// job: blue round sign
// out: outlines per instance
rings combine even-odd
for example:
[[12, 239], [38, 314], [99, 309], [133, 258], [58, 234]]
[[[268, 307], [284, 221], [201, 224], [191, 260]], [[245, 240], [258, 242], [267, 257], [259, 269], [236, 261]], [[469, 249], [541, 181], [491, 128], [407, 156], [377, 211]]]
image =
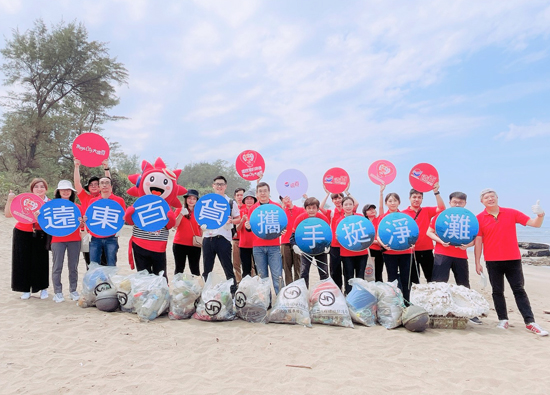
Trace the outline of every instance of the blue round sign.
[[413, 218], [401, 212], [397, 212], [386, 215], [381, 221], [378, 228], [378, 234], [382, 242], [390, 247], [391, 249], [399, 251], [408, 249], [417, 241], [419, 234], [419, 228]]
[[229, 203], [224, 196], [214, 193], [203, 195], [196, 203], [194, 210], [194, 215], [199, 226], [206, 225], [206, 228], [211, 230], [218, 229], [227, 223], [230, 215], [231, 208], [229, 207]]
[[375, 229], [372, 223], [365, 217], [357, 215], [351, 215], [342, 219], [338, 224], [336, 231], [336, 237], [341, 246], [348, 250], [357, 252], [359, 251], [363, 251], [369, 248], [374, 241], [375, 233]]
[[462, 207], [452, 207], [441, 212], [437, 218], [435, 224], [435, 229], [436, 233], [444, 242], [449, 243], [454, 246], [459, 246], [463, 244], [467, 244], [474, 240], [479, 230], [479, 224], [475, 215], [470, 211]]
[[165, 227], [169, 220], [167, 216], [170, 209], [168, 204], [164, 199], [159, 196], [153, 195], [145, 195], [136, 200], [133, 206], [135, 210], [132, 216], [132, 220], [137, 227], [147, 232], [155, 232]]
[[304, 252], [311, 255], [317, 255], [323, 253], [327, 247], [329, 247], [332, 240], [332, 233], [329, 224], [320, 218], [314, 217], [309, 217], [298, 224], [295, 231], [295, 241], [299, 248]]
[[61, 237], [68, 236], [78, 229], [80, 225], [78, 218], [81, 217], [81, 212], [76, 204], [67, 199], [56, 198], [47, 202], [41, 207], [39, 216], [38, 217], [38, 223], [44, 232], [45, 232], [52, 236]]
[[280, 237], [282, 231], [286, 229], [288, 222], [286, 214], [282, 208], [273, 204], [264, 204], [255, 208], [251, 215], [249, 220], [252, 232], [261, 239], [270, 240]]
[[86, 225], [92, 233], [102, 237], [108, 237], [117, 233], [124, 226], [124, 216], [125, 212], [122, 206], [116, 201], [109, 199], [99, 199], [90, 205], [86, 211], [86, 216], [87, 218]]

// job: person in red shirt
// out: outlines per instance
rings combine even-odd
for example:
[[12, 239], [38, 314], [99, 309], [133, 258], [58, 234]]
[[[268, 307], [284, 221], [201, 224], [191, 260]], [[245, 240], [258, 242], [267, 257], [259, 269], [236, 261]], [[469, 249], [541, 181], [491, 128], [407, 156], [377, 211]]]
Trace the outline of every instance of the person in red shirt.
[[243, 199], [244, 204], [240, 208], [240, 212], [241, 220], [236, 229], [238, 234], [240, 261], [242, 265], [242, 270], [241, 279], [247, 275], [254, 276], [253, 251], [253, 232], [245, 230], [245, 224], [248, 220], [248, 212], [257, 201], [257, 200], [253, 191], [249, 191], [244, 194]]
[[[12, 268], [11, 287], [14, 292], [22, 292], [21, 299], [26, 300], [30, 298], [32, 293], [40, 291], [40, 299], [48, 299], [49, 275], [49, 254], [46, 247], [47, 241], [47, 237], [46, 233], [42, 231], [37, 223], [26, 224], [28, 223], [17, 222], [13, 230], [12, 247]], [[34, 178], [31, 183], [29, 190], [43, 200], [48, 201], [46, 194], [48, 186], [45, 180], [41, 178]], [[13, 217], [11, 210], [11, 204], [16, 195], [10, 190], [4, 212], [7, 218]]]
[[[290, 242], [291, 232], [286, 232], [281, 238], [281, 251], [283, 262], [283, 266], [285, 277], [285, 282], [287, 285], [300, 278], [300, 271], [301, 263], [300, 256], [293, 251], [292, 246]], [[305, 212], [305, 209], [294, 205], [290, 197], [286, 196], [281, 199], [286, 216], [287, 214], [288, 223], [287, 228], [291, 230], [294, 228], [294, 223], [297, 217]]]
[[492, 290], [492, 296], [499, 321], [497, 327], [501, 329], [508, 329], [508, 312], [504, 292], [504, 278], [506, 278], [513, 292], [516, 303], [526, 325], [526, 329], [540, 336], [547, 336], [548, 332], [540, 327], [535, 321], [530, 302], [524, 287], [524, 277], [522, 268], [521, 257], [517, 241], [516, 224], [520, 224], [524, 226], [541, 227], [545, 214], [538, 202], [531, 208], [537, 217], [532, 218], [514, 209], [499, 207], [498, 202], [498, 197], [494, 189], [484, 189], [481, 193], [481, 202], [486, 208], [477, 217], [479, 224], [479, 232], [475, 240], [475, 247], [474, 252], [475, 256], [476, 272], [481, 275], [483, 269], [480, 262], [481, 254], [483, 253]]
[[421, 207], [423, 200], [423, 193], [411, 188], [409, 196], [410, 206], [402, 212], [412, 217], [419, 227], [419, 236], [415, 245], [414, 260], [414, 265], [411, 274], [411, 281], [414, 283], [419, 283], [420, 266], [421, 267], [427, 282], [431, 282], [434, 262], [433, 248], [434, 248], [433, 242], [427, 235], [427, 233], [431, 219], [438, 213], [445, 209], [445, 205], [439, 191], [439, 183], [435, 183], [433, 189], [437, 203], [437, 207]]
[[[242, 274], [239, 243], [241, 243], [239, 239], [240, 235], [238, 231], [237, 233], [236, 226], [238, 225], [234, 225], [232, 229], [232, 260], [236, 283], [239, 284], [242, 278]], [[243, 203], [244, 193], [247, 191], [243, 188], [236, 188], [234, 192], [234, 200], [237, 204], [239, 211], [243, 207]]]
[[[77, 301], [80, 297], [77, 291], [78, 279], [78, 268], [79, 256], [81, 245], [81, 229], [85, 228], [82, 218], [78, 218], [81, 222], [81, 226], [68, 236], [61, 237], [52, 235], [51, 248], [53, 260], [52, 271], [52, 281], [54, 288], [54, 295], [53, 299], [56, 303], [65, 302], [62, 289], [61, 277], [64, 261], [65, 252], [67, 253], [69, 276], [69, 286], [70, 296], [73, 301]], [[55, 193], [55, 199], [64, 199], [69, 200], [74, 203], [76, 198], [76, 191], [69, 180], [60, 180]], [[77, 204], [78, 207], [82, 214], [81, 206]]]
[[192, 274], [196, 276], [200, 276], [200, 267], [201, 247], [195, 246], [193, 242], [193, 236], [202, 236], [202, 231], [197, 222], [194, 215], [194, 209], [199, 197], [199, 191], [190, 188], [183, 197], [184, 201], [183, 207], [176, 210], [176, 221], [175, 225], [176, 231], [173, 242], [173, 251], [175, 263], [175, 274], [179, 273], [183, 273], [185, 269], [186, 259], [189, 259], [189, 268]]
[[374, 258], [374, 263], [375, 281], [383, 281], [383, 273], [384, 263], [382, 251], [377, 238], [378, 230], [378, 226], [382, 217], [384, 200], [383, 193], [385, 189], [385, 184], [380, 184], [379, 204], [380, 210], [377, 214], [376, 205], [370, 203], [365, 205], [362, 210], [363, 216], [371, 221], [375, 229], [375, 239], [369, 249], [370, 256]]

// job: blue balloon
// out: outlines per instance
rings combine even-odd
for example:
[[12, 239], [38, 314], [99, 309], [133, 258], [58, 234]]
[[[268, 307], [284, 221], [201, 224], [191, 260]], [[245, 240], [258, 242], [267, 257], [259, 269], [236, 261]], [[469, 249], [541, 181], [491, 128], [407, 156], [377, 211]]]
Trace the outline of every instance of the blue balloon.
[[419, 229], [414, 219], [406, 214], [400, 212], [396, 212], [386, 215], [381, 221], [378, 228], [378, 234], [382, 242], [390, 247], [391, 249], [399, 251], [406, 250], [416, 243], [419, 235]]
[[453, 207], [445, 210], [440, 213], [435, 223], [435, 229], [436, 233], [441, 239], [441, 240], [454, 246], [459, 246], [463, 244], [467, 244], [473, 241], [479, 231], [479, 224], [475, 215], [470, 211], [462, 207]]
[[295, 240], [300, 250], [310, 255], [317, 255], [323, 253], [327, 247], [329, 247], [332, 240], [332, 233], [329, 224], [320, 218], [314, 217], [308, 217], [308, 218], [299, 223], [295, 231]]
[[62, 237], [70, 235], [79, 228], [80, 224], [77, 218], [81, 217], [81, 213], [77, 205], [69, 200], [58, 198], [49, 201], [44, 204], [40, 210], [40, 213], [38, 217], [38, 223], [42, 229], [51, 236]]
[[350, 215], [340, 221], [336, 229], [336, 236], [338, 241], [341, 245], [344, 248], [351, 251], [363, 251], [369, 248], [374, 241], [375, 233], [375, 229], [372, 223], [365, 217], [357, 215]]
[[229, 207], [229, 203], [224, 196], [215, 193], [211, 193], [203, 196], [198, 200], [193, 211], [196, 220], [199, 226], [206, 225], [207, 229], [213, 230], [220, 228], [227, 223], [232, 208]]
[[169, 220], [167, 214], [170, 210], [168, 203], [164, 199], [159, 196], [153, 195], [145, 195], [136, 200], [136, 201], [133, 205], [135, 211], [132, 216], [132, 220], [137, 227], [147, 232], [155, 232], [165, 227]]
[[104, 199], [102, 198], [91, 204], [86, 211], [86, 215], [87, 219], [86, 224], [89, 230], [93, 233], [99, 236], [106, 237], [112, 236], [122, 229], [124, 222], [124, 208], [117, 202], [110, 199]]
[[288, 222], [286, 214], [282, 208], [273, 204], [264, 204], [255, 208], [249, 219], [251, 230], [257, 237], [267, 240], [277, 239], [281, 234], [282, 231], [286, 229]]

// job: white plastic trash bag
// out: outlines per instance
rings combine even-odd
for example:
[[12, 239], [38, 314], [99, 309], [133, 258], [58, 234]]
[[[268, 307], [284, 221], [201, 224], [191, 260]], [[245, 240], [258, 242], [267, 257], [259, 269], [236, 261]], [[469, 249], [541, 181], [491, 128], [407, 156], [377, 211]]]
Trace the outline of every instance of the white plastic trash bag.
[[309, 311], [308, 292], [304, 278], [301, 278], [282, 288], [277, 296], [275, 303], [269, 315], [269, 322], [288, 324], [297, 324], [311, 327], [311, 320]]
[[269, 278], [262, 279], [259, 276], [251, 277], [247, 274], [241, 281], [235, 296], [235, 304], [237, 316], [246, 321], [256, 323], [267, 323], [267, 312], [271, 302], [271, 282]]
[[207, 321], [229, 321], [235, 319], [235, 313], [231, 291], [231, 287], [233, 284], [233, 279], [226, 280], [212, 272], [208, 276], [207, 280], [203, 289], [195, 312], [192, 317], [198, 320]]
[[151, 276], [147, 270], [142, 270], [142, 271], [125, 276], [117, 274], [111, 275], [110, 279], [116, 290], [122, 312], [136, 313], [135, 312], [133, 304], [134, 301], [132, 289], [136, 289], [135, 284], [139, 284], [139, 278], [148, 278]]
[[388, 329], [392, 329], [401, 325], [402, 315], [404, 307], [404, 302], [401, 290], [399, 289], [397, 280], [390, 282], [369, 282], [361, 283], [366, 289], [377, 297], [377, 321], [383, 326]]
[[78, 303], [79, 307], [88, 307], [95, 306], [96, 297], [99, 292], [108, 289], [113, 288], [113, 285], [110, 280], [110, 276], [115, 274], [119, 269], [115, 266], [102, 266], [96, 263], [92, 262], [89, 266], [87, 271], [83, 278], [82, 285], [83, 283], [82, 291]]
[[145, 276], [137, 276], [133, 278], [132, 297], [133, 308], [141, 321], [149, 321], [154, 319], [166, 312], [169, 306], [170, 297], [168, 284], [166, 279], [163, 275], [163, 270], [158, 275], [152, 274]]
[[311, 308], [310, 310], [311, 322], [328, 325], [348, 327], [354, 328], [345, 298], [342, 292], [331, 278], [323, 280], [312, 289], [309, 301]]
[[181, 273], [177, 273], [173, 279], [171, 288], [172, 292], [169, 311], [169, 318], [176, 320], [190, 318], [195, 311], [196, 302], [200, 296], [204, 283], [201, 276], [197, 276]]
[[352, 285], [352, 291], [346, 296], [346, 301], [350, 311], [351, 318], [353, 322], [368, 326], [376, 326], [377, 297], [375, 295], [368, 291], [364, 284], [368, 282], [357, 278], [349, 279], [349, 284]]

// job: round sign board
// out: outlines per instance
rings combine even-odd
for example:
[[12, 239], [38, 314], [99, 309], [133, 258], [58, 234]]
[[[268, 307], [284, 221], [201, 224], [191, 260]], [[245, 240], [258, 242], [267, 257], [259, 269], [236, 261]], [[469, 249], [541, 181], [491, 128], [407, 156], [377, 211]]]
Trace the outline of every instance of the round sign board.
[[165, 227], [169, 220], [168, 219], [167, 214], [170, 210], [168, 203], [164, 199], [159, 196], [153, 195], [144, 195], [136, 200], [133, 206], [135, 210], [132, 216], [132, 220], [137, 227], [147, 232], [155, 232]]
[[419, 163], [410, 170], [409, 176], [409, 180], [412, 187], [413, 188], [420, 192], [428, 192], [433, 190], [434, 184], [439, 181], [439, 176], [437, 170], [431, 165], [427, 163]]
[[378, 160], [371, 164], [368, 170], [368, 176], [372, 182], [378, 185], [387, 185], [394, 181], [396, 177], [396, 169], [394, 165], [390, 162], [386, 160]]
[[109, 157], [109, 146], [106, 140], [101, 136], [95, 133], [83, 133], [74, 140], [72, 147], [72, 151], [75, 158], [79, 159], [84, 166], [91, 167], [95, 167], [101, 165], [102, 162]]
[[117, 202], [110, 199], [99, 199], [91, 204], [86, 211], [86, 215], [87, 219], [86, 224], [91, 233], [95, 234], [102, 237], [109, 237], [121, 230], [124, 224], [124, 208]]
[[396, 212], [386, 215], [380, 222], [378, 229], [378, 234], [382, 242], [390, 247], [391, 249], [399, 251], [406, 250], [416, 243], [419, 235], [419, 229], [414, 219], [406, 214], [400, 212]]
[[82, 216], [80, 210], [76, 204], [67, 199], [58, 198], [49, 201], [44, 204], [41, 209], [38, 218], [38, 222], [42, 230], [52, 236], [62, 237], [70, 235], [79, 228], [80, 224], [78, 218]]
[[251, 150], [247, 150], [240, 153], [237, 158], [235, 164], [237, 172], [242, 178], [248, 181], [255, 180], [259, 179], [260, 177], [258, 173], [262, 172], [263, 173], [265, 169], [265, 162], [262, 156], [258, 152]]
[[323, 179], [323, 183], [327, 191], [331, 193], [341, 193], [345, 191], [348, 187], [350, 183], [350, 179], [348, 173], [344, 169], [335, 167], [330, 169], [324, 174]]
[[280, 236], [282, 231], [286, 229], [288, 222], [286, 214], [282, 208], [273, 204], [264, 204], [255, 208], [250, 216], [249, 223], [250, 221], [251, 231], [260, 238], [268, 240], [276, 239]]
[[336, 230], [336, 237], [341, 246], [350, 251], [363, 251], [369, 248], [374, 241], [375, 233], [375, 229], [371, 221], [364, 217], [359, 215], [351, 215], [342, 219], [338, 224]]
[[206, 225], [206, 228], [211, 230], [218, 229], [225, 225], [228, 221], [231, 209], [228, 202], [224, 196], [214, 193], [210, 193], [201, 197], [197, 202], [193, 211], [196, 220], [199, 226]]
[[332, 233], [329, 224], [320, 218], [314, 217], [309, 217], [298, 224], [295, 231], [295, 241], [299, 248], [304, 252], [311, 255], [317, 255], [323, 253], [327, 247], [329, 247], [332, 240]]
[[454, 246], [459, 246], [463, 244], [467, 244], [473, 241], [479, 231], [479, 224], [475, 215], [470, 211], [462, 207], [452, 207], [441, 212], [438, 216], [435, 223], [435, 229], [436, 233], [441, 239], [441, 240]]
[[36, 222], [36, 218], [33, 213], [41, 208], [44, 202], [40, 197], [32, 193], [23, 193], [18, 195], [12, 200], [10, 208], [11, 213], [14, 218], [18, 221], [22, 223], [29, 224]]
[[288, 196], [292, 201], [297, 200], [301, 198], [307, 192], [308, 186], [308, 182], [305, 174], [300, 171], [296, 169], [289, 169], [284, 171], [278, 176], [276, 184], [277, 190], [280, 196], [284, 197]]

